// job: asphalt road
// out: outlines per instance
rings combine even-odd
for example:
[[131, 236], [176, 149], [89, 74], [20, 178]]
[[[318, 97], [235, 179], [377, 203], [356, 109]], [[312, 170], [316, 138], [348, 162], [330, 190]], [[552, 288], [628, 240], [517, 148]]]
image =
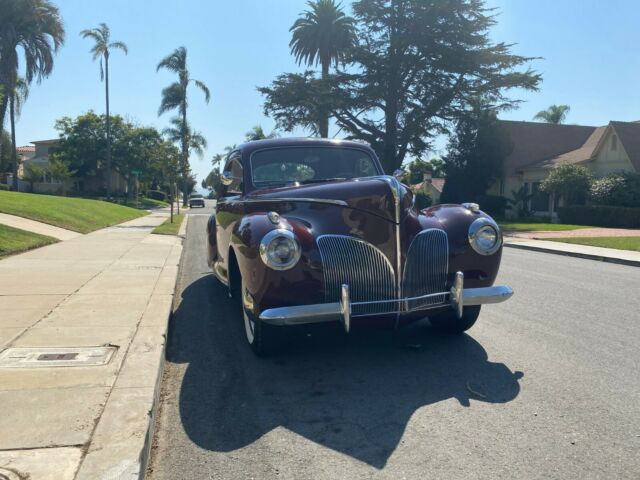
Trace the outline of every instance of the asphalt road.
[[149, 471], [150, 479], [299, 479], [422, 478], [471, 479], [479, 478], [640, 479], [640, 268], [506, 248], [499, 281], [513, 286], [517, 294], [505, 304], [485, 307], [475, 327], [456, 339], [436, 334], [424, 323], [395, 334], [388, 332], [354, 332], [348, 336], [326, 327], [298, 335], [296, 345], [273, 359], [257, 359], [244, 343], [240, 313], [208, 270], [205, 258], [205, 215], [190, 218], [179, 284], [179, 301], [171, 325], [161, 405]]

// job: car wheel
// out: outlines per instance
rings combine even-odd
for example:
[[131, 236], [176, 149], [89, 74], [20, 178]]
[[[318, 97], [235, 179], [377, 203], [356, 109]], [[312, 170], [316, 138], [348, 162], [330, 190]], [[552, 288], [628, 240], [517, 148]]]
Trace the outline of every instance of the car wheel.
[[246, 339], [249, 345], [255, 354], [259, 356], [265, 356], [276, 352], [281, 345], [282, 339], [282, 327], [270, 325], [256, 318], [254, 314], [245, 307], [245, 296], [247, 292], [243, 279], [241, 285], [241, 305]]
[[481, 305], [463, 307], [463, 314], [461, 318], [458, 318], [454, 310], [429, 317], [429, 320], [432, 326], [436, 329], [443, 332], [453, 334], [460, 334], [469, 329], [474, 325], [480, 313]]

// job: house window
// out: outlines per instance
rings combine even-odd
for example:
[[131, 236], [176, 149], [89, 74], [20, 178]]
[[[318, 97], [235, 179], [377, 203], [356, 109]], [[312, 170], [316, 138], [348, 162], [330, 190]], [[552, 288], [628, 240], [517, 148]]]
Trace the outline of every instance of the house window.
[[531, 210], [535, 212], [544, 212], [548, 211], [549, 207], [549, 195], [545, 192], [540, 189], [540, 182], [535, 182], [531, 184], [532, 189], [531, 193], [532, 195], [530, 203], [531, 205]]
[[617, 149], [617, 137], [614, 133], [611, 138], [611, 150], [613, 151]]

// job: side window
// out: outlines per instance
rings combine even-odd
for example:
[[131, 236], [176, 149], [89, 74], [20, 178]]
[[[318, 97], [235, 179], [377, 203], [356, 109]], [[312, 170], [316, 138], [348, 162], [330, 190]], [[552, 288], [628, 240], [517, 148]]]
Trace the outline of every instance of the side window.
[[224, 171], [229, 171], [234, 178], [233, 182], [227, 186], [226, 191], [227, 195], [239, 195], [243, 193], [243, 168], [241, 162], [241, 158], [240, 154], [233, 154], [229, 159], [225, 166]]

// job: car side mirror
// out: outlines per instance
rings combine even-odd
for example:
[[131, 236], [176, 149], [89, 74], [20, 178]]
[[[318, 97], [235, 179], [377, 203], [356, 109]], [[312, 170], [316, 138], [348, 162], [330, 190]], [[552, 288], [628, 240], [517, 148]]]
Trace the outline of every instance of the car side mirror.
[[393, 177], [395, 177], [398, 181], [402, 182], [404, 181], [406, 176], [406, 172], [402, 169], [396, 169], [393, 173]]
[[225, 171], [221, 174], [220, 181], [223, 185], [227, 186], [232, 184], [234, 180], [241, 180], [233, 176], [232, 172], [228, 171]]

